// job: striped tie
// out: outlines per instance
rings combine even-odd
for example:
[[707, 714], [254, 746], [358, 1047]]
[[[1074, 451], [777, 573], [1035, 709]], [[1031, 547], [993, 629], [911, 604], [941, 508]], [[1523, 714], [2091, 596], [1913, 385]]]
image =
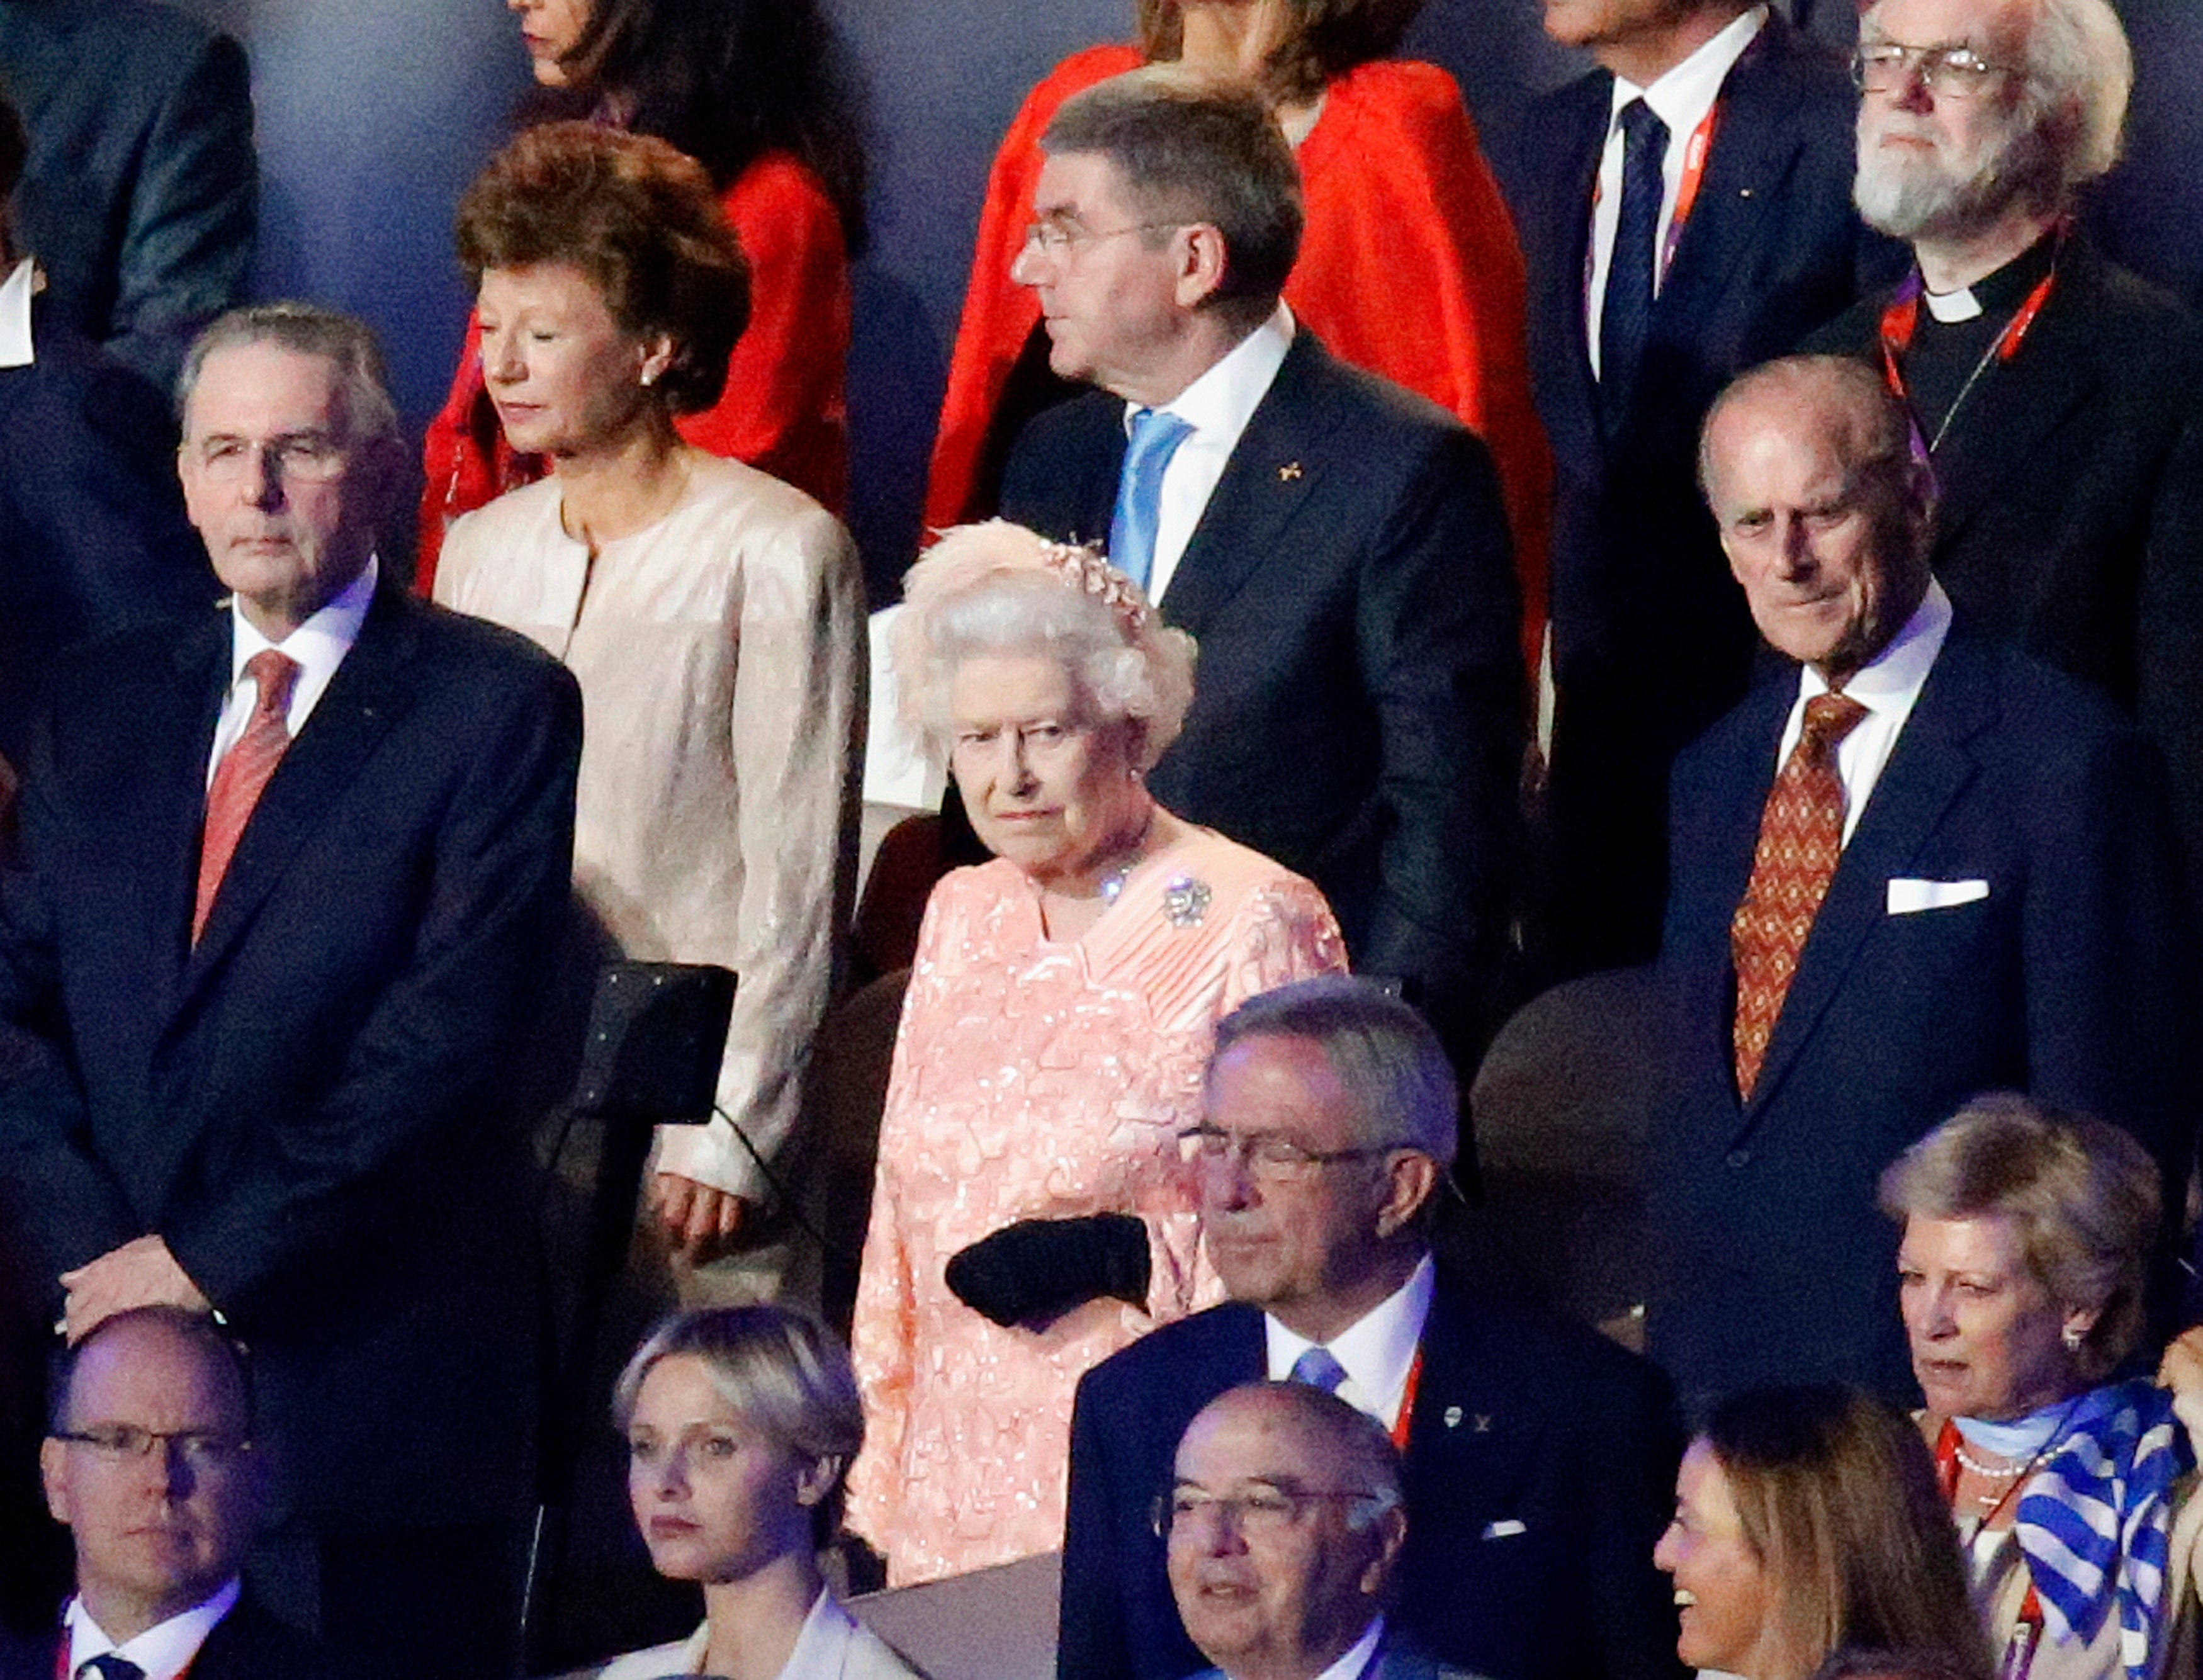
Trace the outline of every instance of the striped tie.
[[256, 684], [257, 700], [245, 730], [217, 766], [209, 792], [192, 929], [193, 943], [201, 937], [224, 876], [257, 803], [291, 741], [286, 719], [291, 695], [302, 667], [284, 654], [269, 648], [252, 656], [245, 671]]

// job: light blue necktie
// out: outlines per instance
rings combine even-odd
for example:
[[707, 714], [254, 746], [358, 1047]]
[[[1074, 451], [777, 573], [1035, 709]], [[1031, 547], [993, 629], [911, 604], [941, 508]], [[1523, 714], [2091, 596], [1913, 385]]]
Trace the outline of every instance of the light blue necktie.
[[1344, 1369], [1327, 1348], [1317, 1344], [1309, 1347], [1296, 1359], [1290, 1373], [1290, 1380], [1318, 1388], [1326, 1393], [1335, 1394], [1348, 1375]]
[[1190, 423], [1161, 409], [1142, 408], [1133, 417], [1116, 500], [1108, 546], [1109, 562], [1146, 589], [1152, 572], [1160, 515], [1160, 498], [1166, 469], [1177, 447], [1193, 430]]

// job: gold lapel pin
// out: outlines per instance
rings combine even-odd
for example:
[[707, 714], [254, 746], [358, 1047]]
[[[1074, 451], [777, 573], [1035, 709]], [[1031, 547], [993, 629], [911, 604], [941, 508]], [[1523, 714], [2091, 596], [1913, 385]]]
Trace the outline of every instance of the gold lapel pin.
[[1280, 482], [1297, 481], [1302, 476], [1302, 467], [1296, 459], [1283, 464], [1278, 470], [1278, 476]]

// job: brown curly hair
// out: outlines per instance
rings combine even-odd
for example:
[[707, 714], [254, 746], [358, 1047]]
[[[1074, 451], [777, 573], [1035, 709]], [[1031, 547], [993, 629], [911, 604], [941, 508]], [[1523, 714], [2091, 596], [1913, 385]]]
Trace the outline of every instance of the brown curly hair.
[[460, 260], [475, 287], [487, 270], [553, 263], [570, 264], [592, 280], [622, 330], [641, 336], [664, 334], [676, 346], [673, 364], [653, 387], [673, 413], [691, 413], [712, 407], [724, 390], [728, 358], [750, 316], [748, 265], [702, 167], [664, 140], [578, 121], [560, 121], [528, 129], [508, 144], [474, 180], [460, 200], [456, 232]]
[[[1290, 24], [1285, 38], [1270, 55], [1264, 79], [1267, 92], [1278, 100], [1303, 100], [1317, 95], [1329, 82], [1362, 64], [1391, 55], [1424, 6], [1425, 0], [1285, 0]], [[1137, 29], [1141, 47], [1150, 62], [1174, 61], [1181, 51], [1180, 0], [1136, 0]]]

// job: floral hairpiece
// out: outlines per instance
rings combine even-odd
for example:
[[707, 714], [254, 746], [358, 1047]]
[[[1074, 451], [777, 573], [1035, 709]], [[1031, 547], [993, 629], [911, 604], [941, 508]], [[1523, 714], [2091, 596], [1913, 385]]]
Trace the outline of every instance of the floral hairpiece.
[[1142, 586], [1110, 564], [1096, 547], [1044, 541], [1041, 547], [1044, 559], [1072, 587], [1109, 606], [1128, 642], [1137, 644], [1147, 636], [1154, 618], [1154, 610]]

